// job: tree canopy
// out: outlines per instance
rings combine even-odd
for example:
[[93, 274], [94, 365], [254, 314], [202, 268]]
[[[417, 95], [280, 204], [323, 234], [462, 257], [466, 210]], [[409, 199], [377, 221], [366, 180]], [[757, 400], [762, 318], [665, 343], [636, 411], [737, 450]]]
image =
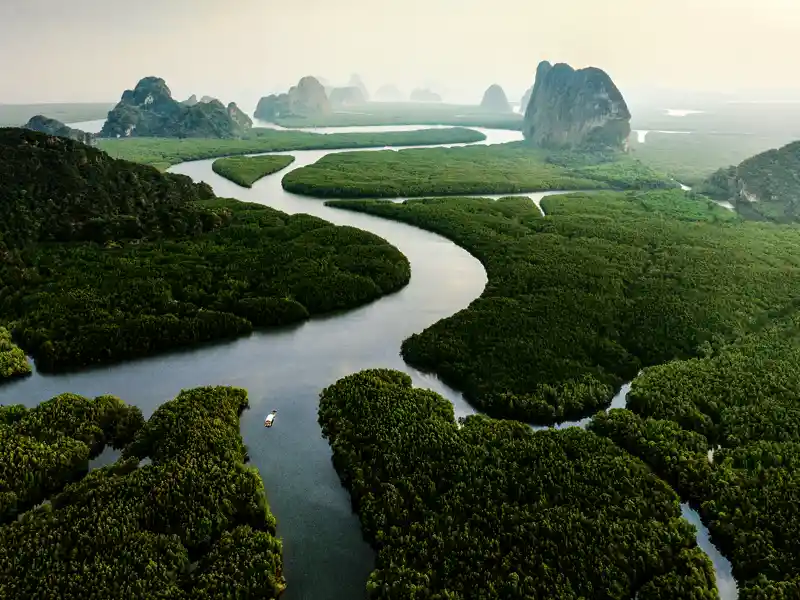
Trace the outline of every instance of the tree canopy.
[[364, 535], [377, 552], [376, 568], [367, 582], [367, 598], [504, 598], [603, 598], [628, 599], [632, 597], [697, 600], [718, 598], [710, 559], [696, 545], [693, 527], [681, 518], [677, 495], [642, 463], [603, 438], [579, 429], [533, 432], [523, 424], [474, 416], [457, 424], [451, 403], [431, 391], [412, 388], [410, 377], [397, 371], [369, 370], [345, 377], [321, 392], [319, 421], [333, 451], [333, 462], [360, 518]]
[[[12, 486], [29, 505], [53, 493], [49, 501], [0, 526], [0, 589], [5, 598], [107, 599], [276, 598], [286, 586], [282, 573], [281, 542], [275, 536], [276, 522], [268, 508], [263, 485], [256, 470], [245, 466], [246, 454], [238, 428], [239, 415], [247, 406], [247, 392], [238, 388], [212, 387], [187, 390], [160, 407], [146, 424], [137, 409], [126, 408], [117, 398], [102, 397], [92, 400], [65, 394], [28, 411], [20, 407], [0, 408], [0, 462], [0, 490]], [[76, 470], [85, 469], [91, 446], [101, 446], [106, 442], [124, 446], [123, 457], [113, 465], [95, 470], [74, 482]], [[10, 467], [20, 459], [29, 466], [26, 470]], [[151, 459], [150, 464], [139, 466], [143, 458]], [[3, 492], [0, 496], [7, 503], [9, 493]]]
[[0, 368], [12, 375], [26, 366], [23, 349], [33, 356], [39, 369], [50, 370], [121, 360], [206, 341], [228, 338], [249, 333], [253, 328], [292, 324], [313, 315], [358, 306], [404, 286], [410, 278], [409, 262], [397, 249], [373, 234], [350, 227], [338, 227], [307, 214], [289, 215], [262, 205], [215, 198], [207, 184], [194, 184], [189, 177], [162, 174], [153, 168], [113, 159], [99, 150], [65, 139], [25, 130], [0, 130], [0, 164], [0, 202], [9, 217], [0, 223], [0, 326], [6, 326], [22, 350], [0, 340]]
[[474, 254], [485, 265], [489, 281], [482, 295], [465, 309], [406, 339], [402, 347], [403, 357], [414, 366], [435, 372], [463, 391], [477, 407], [493, 415], [545, 424], [587, 416], [606, 405], [622, 382], [632, 380], [641, 367], [698, 355], [703, 345], [745, 334], [759, 320], [792, 304], [800, 291], [797, 275], [800, 234], [796, 229], [740, 221], [734, 214], [701, 197], [675, 190], [658, 191], [585, 193], [546, 197], [542, 202], [545, 218], [528, 198], [481, 199], [439, 198], [394, 203], [377, 201], [336, 201], [334, 206], [400, 220], [444, 235]]

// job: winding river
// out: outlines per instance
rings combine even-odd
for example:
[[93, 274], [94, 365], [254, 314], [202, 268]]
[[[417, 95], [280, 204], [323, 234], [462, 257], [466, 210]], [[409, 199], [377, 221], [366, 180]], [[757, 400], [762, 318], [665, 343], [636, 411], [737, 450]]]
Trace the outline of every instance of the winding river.
[[[460, 394], [437, 379], [405, 365], [398, 352], [403, 339], [468, 306], [484, 289], [487, 274], [480, 263], [464, 250], [440, 236], [403, 224], [363, 214], [325, 207], [322, 201], [290, 194], [281, 187], [281, 177], [289, 170], [311, 164], [332, 151], [291, 151], [297, 160], [288, 169], [258, 181], [252, 189], [244, 189], [212, 173], [211, 160], [183, 163], [170, 170], [210, 184], [217, 195], [262, 203], [289, 213], [301, 212], [315, 215], [334, 223], [368, 230], [386, 239], [408, 257], [412, 267], [411, 281], [403, 290], [355, 310], [310, 320], [296, 326], [264, 332], [231, 341], [73, 373], [51, 375], [36, 372], [30, 377], [0, 386], [0, 404], [21, 403], [29, 407], [65, 391], [91, 396], [113, 394], [140, 407], [147, 418], [159, 405], [177, 395], [181, 389], [207, 385], [234, 385], [248, 389], [251, 407], [241, 416], [241, 432], [254, 465], [261, 473], [284, 546], [285, 574], [289, 584], [284, 597], [288, 600], [353, 599], [363, 597], [365, 581], [373, 567], [374, 554], [362, 539], [358, 519], [352, 512], [348, 496], [330, 463], [330, 450], [316, 422], [319, 390], [348, 374], [367, 368], [391, 368], [409, 373], [415, 385], [432, 389], [452, 401], [457, 417], [475, 413]], [[722, 600], [732, 600], [737, 597], [729, 563], [716, 552], [700, 519], [687, 505], [682, 507], [685, 516], [698, 527], [698, 541], [714, 562]], [[474, 128], [486, 134], [484, 145], [519, 140], [520, 132]], [[274, 408], [278, 411], [276, 424], [266, 436], [262, 418]], [[612, 407], [625, 407], [627, 384], [615, 398]], [[115, 453], [105, 453], [92, 464], [96, 466], [115, 460]], [[527, 194], [536, 204], [549, 193]], [[586, 420], [557, 426], [584, 426]], [[361, 132], [387, 128], [349, 128]], [[428, 127], [396, 127], [409, 130]]]

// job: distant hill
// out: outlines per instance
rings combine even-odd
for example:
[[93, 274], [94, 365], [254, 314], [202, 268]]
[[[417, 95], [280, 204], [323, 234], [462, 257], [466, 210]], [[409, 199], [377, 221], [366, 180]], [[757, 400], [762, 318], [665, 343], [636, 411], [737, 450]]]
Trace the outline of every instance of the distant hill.
[[91, 145], [93, 139], [93, 135], [81, 130], [72, 128], [57, 120], [46, 117], [42, 115], [36, 115], [29, 120], [25, 127], [31, 130], [67, 138]]
[[155, 168], [112, 158], [100, 150], [72, 140], [22, 128], [0, 128], [0, 205], [4, 217], [0, 221], [0, 249], [19, 247], [32, 242], [89, 240], [102, 242], [109, 239], [156, 238], [163, 236], [203, 231], [212, 227], [215, 219], [213, 213], [197, 207], [195, 201], [213, 197], [210, 186], [195, 183], [186, 176], [159, 173]]
[[800, 141], [795, 141], [777, 149], [773, 149], [760, 153], [745, 160], [737, 166], [726, 167], [715, 172], [696, 189], [698, 191], [715, 199], [729, 201], [744, 218], [782, 222], [793, 222], [800, 221]]
[[410, 99], [415, 102], [441, 102], [442, 100], [441, 96], [437, 93], [431, 90], [427, 89], [418, 88], [418, 89], [413, 90], [410, 96]]
[[313, 76], [306, 76], [301, 78], [297, 85], [291, 87], [288, 92], [280, 94], [273, 94], [260, 99], [254, 114], [257, 119], [273, 122], [276, 118], [287, 117], [311, 117], [327, 115], [331, 114], [331, 105], [323, 84]]
[[133, 90], [125, 90], [119, 102], [109, 114], [99, 136], [108, 138], [123, 137], [178, 137], [233, 138], [240, 137], [248, 132], [251, 124], [237, 117], [241, 112], [233, 103], [226, 108], [220, 101], [204, 96], [200, 103], [194, 103], [195, 95], [183, 102], [179, 102], [174, 99], [164, 80], [157, 77], [146, 77], [139, 81]]
[[485, 91], [480, 107], [493, 112], [512, 112], [512, 110], [505, 93], [501, 86], [497, 84], [493, 84]]

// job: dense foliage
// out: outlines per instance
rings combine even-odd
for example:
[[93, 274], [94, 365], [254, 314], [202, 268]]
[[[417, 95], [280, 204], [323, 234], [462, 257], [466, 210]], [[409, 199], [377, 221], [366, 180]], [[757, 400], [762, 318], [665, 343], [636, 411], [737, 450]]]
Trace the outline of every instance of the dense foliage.
[[464, 391], [471, 402], [489, 414], [541, 423], [550, 423], [583, 416], [608, 403], [619, 384], [634, 377], [641, 366], [697, 355], [704, 345], [741, 335], [770, 313], [788, 307], [800, 293], [800, 230], [739, 221], [734, 214], [701, 197], [675, 190], [642, 192], [577, 194], [544, 198], [545, 218], [527, 198], [484, 199], [438, 198], [393, 203], [382, 201], [338, 201], [330, 204], [406, 222], [444, 235], [474, 254], [486, 267], [489, 282], [481, 297], [465, 309], [403, 342], [402, 356], [414, 366], [435, 372]]
[[373, 234], [349, 227], [338, 227], [316, 217], [300, 214], [291, 216], [262, 205], [226, 200], [204, 201], [204, 208], [222, 214], [228, 225], [206, 234], [167, 241], [94, 244], [39, 244], [19, 250], [14, 261], [0, 264], [0, 279], [8, 284], [0, 290], [0, 317], [13, 322], [13, 332], [20, 345], [34, 357], [41, 370], [80, 366], [135, 357], [191, 344], [245, 334], [255, 327], [282, 325], [306, 319], [310, 315], [358, 306], [404, 286], [411, 276], [407, 259], [396, 249]]
[[485, 135], [473, 130], [462, 128], [438, 128], [412, 131], [359, 133], [342, 133], [322, 134], [299, 131], [283, 131], [271, 129], [255, 129], [242, 139], [231, 140], [209, 139], [130, 138], [126, 139], [99, 139], [96, 145], [114, 157], [152, 165], [163, 169], [180, 162], [225, 156], [284, 151], [347, 148], [362, 148], [392, 146], [407, 146], [478, 142], [485, 139]]
[[[62, 394], [29, 410], [20, 405], [0, 406], [0, 523], [14, 520], [18, 514], [45, 500], [50, 494], [60, 491], [68, 483], [84, 475], [88, 466], [88, 459], [99, 454], [107, 444], [119, 449], [131, 441], [144, 422], [139, 408], [125, 406], [117, 397], [106, 396], [90, 399], [72, 394]], [[0, 579], [0, 590], [4, 589]]]
[[397, 250], [375, 235], [348, 227], [336, 227], [320, 219], [301, 214], [291, 216], [261, 205], [216, 199], [206, 184], [194, 184], [187, 176], [163, 175], [153, 168], [113, 159], [100, 151], [72, 141], [25, 130], [2, 130], [0, 160], [0, 203], [8, 210], [0, 226], [0, 325], [7, 325], [17, 342], [45, 370], [118, 360], [201, 342], [246, 334], [256, 327], [282, 325], [303, 320], [310, 315], [357, 306], [406, 285], [409, 278], [409, 263]]
[[186, 176], [161, 174], [153, 168], [112, 159], [104, 152], [74, 141], [24, 129], [0, 129], [0, 205], [4, 209], [0, 221], [0, 250], [38, 241], [59, 241], [125, 239], [199, 233], [212, 229], [219, 221], [212, 211], [199, 207], [195, 201], [212, 197], [211, 189], [205, 184], [195, 184]]
[[359, 105], [357, 111], [341, 112], [334, 112], [330, 114], [317, 114], [310, 116], [282, 116], [272, 119], [278, 124], [285, 127], [340, 127], [363, 126], [435, 125], [447, 125], [473, 127], [481, 127], [512, 130], [521, 130], [523, 116], [511, 113], [491, 113], [475, 105], [460, 105], [443, 103], [417, 102], [368, 102]]
[[[609, 437], [616, 441], [622, 436], [640, 440], [630, 449], [672, 479], [680, 493], [701, 506], [701, 513], [718, 545], [731, 560], [737, 579], [746, 586], [745, 598], [793, 598], [800, 590], [800, 417], [800, 316], [793, 314], [778, 322], [697, 359], [673, 362], [646, 370], [633, 384], [629, 398], [629, 408], [649, 422], [669, 423], [670, 430], [685, 430], [653, 442], [653, 437], [634, 425], [639, 418], [633, 415]], [[701, 465], [709, 447], [716, 447], [711, 465]], [[650, 453], [641, 451], [645, 444], [658, 450]], [[684, 456], [677, 461], [668, 456]]]
[[314, 164], [296, 169], [283, 177], [283, 187], [291, 192], [325, 198], [361, 198], [422, 196], [427, 195], [490, 194], [553, 190], [581, 190], [605, 188], [646, 188], [671, 187], [675, 184], [636, 161], [620, 156], [602, 156], [600, 161], [584, 157], [585, 162], [578, 163], [575, 157], [566, 158], [561, 154], [551, 154], [516, 143], [452, 148], [410, 149], [398, 151], [350, 152], [326, 155]]
[[692, 527], [681, 518], [676, 494], [642, 464], [603, 438], [579, 429], [533, 432], [522, 424], [474, 416], [456, 424], [451, 403], [431, 391], [412, 388], [410, 377], [396, 371], [372, 370], [345, 377], [322, 392], [318, 418], [333, 451], [333, 462], [361, 520], [364, 535], [378, 553], [376, 568], [367, 582], [368, 598], [485, 598], [629, 599], [634, 597], [697, 600], [718, 598], [709, 558], [697, 548]]
[[215, 160], [212, 164], [212, 169], [219, 175], [244, 187], [251, 187], [257, 181], [265, 176], [279, 171], [287, 167], [294, 161], [294, 157], [289, 155], [265, 155], [252, 157], [246, 156], [228, 157]]
[[[0, 527], [0, 593], [7, 598], [58, 598], [62, 600], [113, 599], [277, 598], [284, 589], [280, 541], [275, 538], [276, 522], [268, 507], [262, 482], [256, 470], [245, 466], [246, 455], [238, 427], [238, 416], [248, 405], [244, 389], [217, 387], [182, 391], [176, 399], [161, 406], [135, 436], [118, 463], [95, 471], [51, 498], [51, 502], [24, 514], [22, 518]], [[95, 430], [91, 415], [71, 412], [61, 422], [49, 422], [43, 431], [54, 434], [61, 427]], [[25, 415], [10, 427], [21, 428]], [[139, 466], [144, 457], [152, 458], [151, 464]], [[59, 473], [69, 470], [70, 465], [60, 464]], [[15, 431], [10, 443], [23, 438]], [[55, 411], [64, 416], [69, 407]], [[86, 450], [85, 444], [71, 440]]]
[[31, 373], [31, 367], [23, 350], [14, 344], [11, 336], [7, 329], [0, 327], [0, 382], [6, 379], [26, 375]]

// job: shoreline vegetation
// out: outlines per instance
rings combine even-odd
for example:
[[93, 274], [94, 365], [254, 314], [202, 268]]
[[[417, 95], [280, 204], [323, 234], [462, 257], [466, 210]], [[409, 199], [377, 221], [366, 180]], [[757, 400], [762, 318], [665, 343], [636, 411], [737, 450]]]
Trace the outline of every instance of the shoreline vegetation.
[[800, 594], [800, 521], [796, 518], [797, 492], [800, 487], [800, 410], [796, 402], [800, 391], [800, 316], [795, 306], [788, 316], [777, 316], [775, 322], [695, 359], [669, 362], [647, 369], [632, 383], [627, 410], [615, 410], [595, 418], [589, 429], [607, 437], [629, 452], [643, 459], [698, 511], [711, 534], [712, 541], [731, 562], [734, 576], [739, 585], [739, 599], [791, 598]]
[[487, 139], [484, 134], [467, 128], [455, 127], [451, 128], [435, 128], [411, 131], [364, 133], [342, 133], [322, 134], [299, 131], [284, 131], [259, 128], [255, 129], [246, 137], [240, 139], [166, 138], [97, 139], [97, 147], [115, 158], [151, 165], [162, 171], [175, 164], [182, 162], [237, 155], [302, 150], [316, 150], [350, 148], [365, 148], [389, 146], [408, 146], [479, 142]]
[[622, 154], [600, 153], [586, 156], [567, 152], [542, 151], [518, 142], [501, 144], [446, 148], [423, 148], [362, 152], [345, 152], [326, 155], [313, 164], [296, 169], [284, 176], [282, 184], [287, 191], [319, 198], [381, 198], [512, 193], [560, 190], [669, 188], [679, 186], [667, 177]]
[[370, 126], [428, 125], [444, 125], [504, 129], [518, 131], [522, 129], [522, 115], [513, 113], [497, 113], [485, 110], [476, 105], [462, 105], [441, 103], [387, 102], [369, 102], [352, 106], [349, 111], [339, 111], [326, 115], [279, 117], [274, 119], [275, 124], [285, 127], [337, 127]]
[[456, 422], [451, 402], [429, 390], [414, 388], [407, 373], [376, 368], [342, 378], [321, 392], [318, 419], [331, 448], [333, 464], [361, 522], [363, 535], [377, 553], [375, 568], [367, 582], [367, 596], [376, 600], [404, 597], [412, 590], [419, 590], [419, 597], [551, 598], [632, 597], [695, 600], [719, 599], [711, 561], [697, 545], [694, 527], [682, 519], [677, 494], [639, 460], [604, 438], [577, 428], [534, 432], [522, 423], [471, 416]]
[[27, 359], [25, 352], [13, 342], [10, 332], [5, 327], [0, 327], [0, 383], [10, 379], [25, 376], [31, 374], [32, 369]]
[[0, 178], [7, 217], [0, 223], [1, 249], [6, 259], [0, 263], [0, 326], [6, 326], [19, 346], [33, 357], [39, 371], [63, 370], [151, 355], [168, 350], [246, 335], [254, 329], [294, 324], [316, 315], [360, 306], [405, 287], [411, 275], [407, 258], [381, 237], [352, 227], [338, 226], [306, 214], [289, 215], [263, 205], [215, 197], [210, 187], [182, 175], [164, 174], [146, 166], [113, 159], [100, 150], [69, 140], [23, 129], [4, 129], [0, 131]]
[[243, 187], [251, 188], [253, 184], [265, 176], [281, 171], [294, 162], [295, 158], [289, 155], [266, 155], [260, 156], [225, 157], [215, 160], [212, 164], [212, 170], [217, 174]]
[[[0, 585], [8, 598], [55, 597], [69, 599], [94, 597], [111, 598], [277, 598], [287, 586], [282, 573], [282, 542], [276, 536], [276, 520], [269, 508], [262, 480], [256, 468], [246, 466], [247, 454], [239, 429], [239, 416], [249, 406], [246, 390], [228, 387], [207, 387], [181, 391], [175, 399], [163, 403], [145, 423], [140, 410], [110, 395], [91, 399], [65, 393], [28, 410], [19, 404], [0, 408], [0, 561], [5, 567], [0, 577]], [[122, 450], [122, 456], [116, 463], [87, 473], [89, 457], [97, 456], [106, 445]]]
[[404, 340], [400, 354], [411, 366], [436, 373], [462, 392], [473, 405], [493, 416], [546, 424], [585, 417], [607, 405], [617, 388], [645, 366], [700, 355], [703, 347], [743, 335], [772, 312], [786, 309], [800, 291], [800, 282], [787, 275], [799, 270], [794, 257], [800, 249], [798, 231], [745, 221], [700, 195], [674, 190], [654, 191], [577, 193], [543, 198], [544, 218], [529, 198], [430, 198], [397, 203], [374, 200], [329, 201], [328, 205], [396, 220], [438, 233], [463, 247], [482, 262], [489, 276], [485, 291], [469, 307]]

